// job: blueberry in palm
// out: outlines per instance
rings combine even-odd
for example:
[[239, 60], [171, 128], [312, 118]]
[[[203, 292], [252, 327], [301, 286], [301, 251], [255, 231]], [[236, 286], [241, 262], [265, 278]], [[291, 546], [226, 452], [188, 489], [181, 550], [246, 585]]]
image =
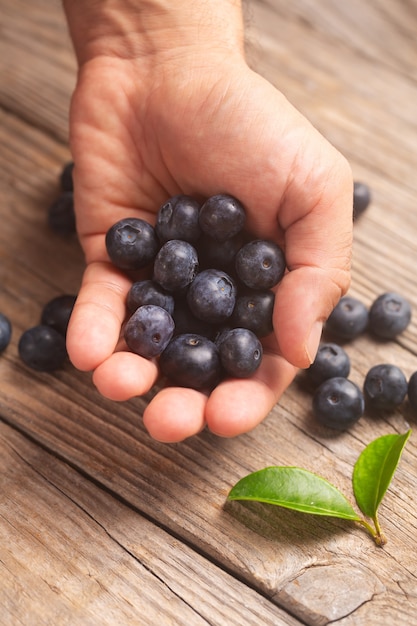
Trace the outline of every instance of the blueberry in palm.
[[201, 232], [199, 224], [199, 219], [200, 203], [194, 198], [187, 195], [178, 195], [172, 197], [159, 208], [156, 219], [155, 228], [156, 233], [161, 243], [164, 243], [169, 240], [177, 239], [194, 243], [199, 239]]
[[260, 338], [264, 337], [273, 331], [273, 311], [275, 299], [275, 293], [271, 290], [264, 290], [260, 291], [252, 290], [248, 290], [238, 294], [232, 318], [234, 326], [247, 328], [256, 334]]
[[211, 389], [219, 382], [221, 375], [221, 367], [219, 355], [216, 345], [206, 337], [191, 332], [174, 337], [161, 355], [159, 360], [160, 370], [163, 376], [167, 377], [173, 384], [200, 390]]
[[172, 315], [174, 308], [174, 298], [172, 294], [167, 292], [157, 283], [154, 280], [148, 279], [133, 282], [127, 296], [126, 305], [129, 312], [132, 313], [140, 306], [148, 304], [151, 304], [159, 306], [167, 310]]
[[153, 358], [159, 356], [167, 346], [172, 337], [174, 330], [174, 322], [171, 315], [164, 308], [154, 305], [143, 305], [138, 308], [129, 319], [126, 324], [124, 330], [124, 338], [129, 349], [133, 352], [145, 358]]
[[244, 226], [246, 217], [244, 208], [240, 201], [234, 197], [228, 194], [223, 193], [211, 196], [204, 202], [200, 210], [199, 219], [200, 226], [202, 231], [217, 240], [223, 241], [232, 237], [242, 230]]
[[232, 328], [221, 333], [216, 341], [222, 366], [229, 376], [240, 378], [245, 378], [250, 376], [257, 370], [261, 363], [263, 352], [262, 344], [253, 332], [244, 328]]
[[153, 261], [158, 250], [159, 244], [153, 227], [147, 222], [139, 218], [130, 217], [122, 219], [117, 222], [107, 231], [105, 241], [107, 252], [113, 264], [120, 269], [127, 270], [137, 270], [145, 267]]
[[187, 293], [187, 302], [191, 310], [196, 317], [204, 321], [211, 323], [221, 323], [231, 316], [233, 312], [236, 300], [236, 285], [232, 278], [225, 272], [221, 270], [211, 269], [207, 269], [198, 274], [190, 286]]
[[280, 282], [284, 274], [286, 267], [286, 263], [284, 254], [282, 250], [275, 242], [263, 240], [252, 240], [244, 245], [239, 251], [236, 256], [235, 264], [237, 275], [244, 285], [252, 289], [270, 289]]
[[194, 279], [198, 273], [199, 265], [198, 256], [196, 250], [190, 243], [180, 240], [168, 240], [160, 249], [155, 258], [153, 272], [153, 278], [165, 290], [171, 292], [177, 292], [185, 289]]

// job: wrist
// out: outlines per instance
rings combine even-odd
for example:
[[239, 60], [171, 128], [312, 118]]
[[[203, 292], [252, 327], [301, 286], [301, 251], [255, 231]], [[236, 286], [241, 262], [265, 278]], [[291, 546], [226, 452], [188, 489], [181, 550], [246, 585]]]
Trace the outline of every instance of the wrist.
[[171, 56], [193, 48], [216, 48], [225, 52], [238, 51], [243, 55], [243, 25], [241, 0], [63, 0], [73, 44], [80, 64], [98, 56], [110, 56], [122, 58], [143, 58], [159, 55]]

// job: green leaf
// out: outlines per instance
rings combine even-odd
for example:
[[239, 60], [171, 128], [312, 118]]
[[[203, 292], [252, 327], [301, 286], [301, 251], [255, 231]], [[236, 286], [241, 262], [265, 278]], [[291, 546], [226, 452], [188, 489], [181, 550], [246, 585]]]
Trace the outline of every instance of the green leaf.
[[318, 515], [335, 517], [349, 520], [360, 521], [359, 517], [343, 494], [329, 482], [313, 473], [298, 467], [271, 466], [248, 475], [237, 482], [228, 495], [228, 500], [246, 500], [262, 502], [279, 506], [301, 512]]
[[411, 433], [410, 429], [403, 435], [391, 434], [382, 436], [372, 441], [362, 452], [354, 466], [352, 480], [354, 493], [358, 506], [364, 514], [373, 519], [376, 517], [378, 508], [388, 488], [401, 456], [404, 447]]

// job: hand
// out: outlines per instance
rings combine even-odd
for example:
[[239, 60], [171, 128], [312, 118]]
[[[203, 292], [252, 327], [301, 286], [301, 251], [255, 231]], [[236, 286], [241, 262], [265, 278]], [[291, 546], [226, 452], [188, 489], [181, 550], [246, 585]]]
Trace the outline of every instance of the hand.
[[125, 216], [140, 216], [153, 224], [158, 207], [172, 195], [183, 193], [203, 198], [222, 191], [237, 196], [247, 209], [247, 227], [256, 237], [273, 238], [284, 247], [289, 271], [276, 290], [274, 317], [275, 336], [265, 340], [262, 366], [250, 380], [224, 380], [208, 397], [197, 390], [169, 387], [160, 390], [145, 409], [143, 421], [152, 437], [165, 442], [179, 441], [197, 433], [207, 425], [216, 434], [230, 437], [251, 430], [265, 417], [294, 378], [298, 368], [307, 367], [315, 357], [324, 321], [349, 286], [352, 227], [352, 176], [346, 161], [272, 85], [248, 68], [238, 44], [226, 56], [220, 46], [201, 44], [163, 52], [144, 59], [142, 55], [92, 54], [82, 61], [71, 110], [71, 143], [75, 164], [75, 202], [79, 237], [85, 253], [87, 266], [68, 332], [68, 351], [73, 364], [81, 370], [94, 370], [93, 381], [103, 395], [119, 402], [148, 392], [158, 378], [157, 364], [125, 351], [119, 337], [125, 314], [125, 298], [131, 283], [127, 277], [109, 264], [104, 241], [107, 228]]

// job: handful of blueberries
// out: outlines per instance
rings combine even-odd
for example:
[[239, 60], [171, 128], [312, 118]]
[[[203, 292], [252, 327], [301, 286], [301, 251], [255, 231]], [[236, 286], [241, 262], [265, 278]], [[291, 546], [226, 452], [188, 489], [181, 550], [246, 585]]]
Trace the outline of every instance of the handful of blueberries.
[[129, 272], [151, 268], [152, 278], [134, 281], [127, 297], [128, 319], [124, 327], [124, 338], [129, 350], [145, 358], [159, 358], [160, 373], [176, 385], [199, 389], [211, 389], [225, 376], [244, 378], [252, 375], [260, 365], [263, 353], [261, 338], [273, 331], [272, 314], [275, 295], [272, 289], [281, 281], [286, 269], [285, 255], [276, 242], [260, 239], [252, 239], [245, 231], [245, 210], [240, 201], [227, 193], [210, 196], [202, 205], [194, 198], [187, 195], [178, 195], [171, 198], [159, 208], [154, 226], [139, 218], [125, 218], [113, 225], [106, 234], [106, 247], [111, 262], [120, 269]]

